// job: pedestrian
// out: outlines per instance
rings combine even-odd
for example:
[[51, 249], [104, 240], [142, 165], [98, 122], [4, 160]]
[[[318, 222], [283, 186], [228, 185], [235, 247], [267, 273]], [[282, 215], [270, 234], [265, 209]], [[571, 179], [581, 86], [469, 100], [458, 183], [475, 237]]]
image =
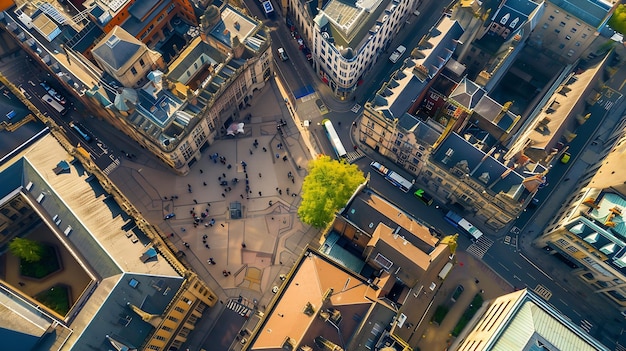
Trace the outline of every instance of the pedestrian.
[[280, 196], [281, 194], [282, 196], [282, 190], [280, 189], [278, 191]]
[[189, 243], [185, 242], [184, 241], [184, 245], [187, 249], [188, 248], [190, 247]]
[[341, 122], [339, 120], [338, 125], [339, 128], [341, 126]]
[[231, 169], [232, 168], [231, 164], [228, 164], [227, 169]]
[[278, 153], [275, 154], [277, 155], [275, 155], [278, 160], [280, 157]]
[[221, 225], [220, 223], [221, 227], [225, 227], [225, 226], [222, 222]]
[[268, 152], [267, 151], [266, 147], [264, 147], [262, 148], [264, 152]]
[[270, 199], [269, 204], [270, 208], [273, 204], [273, 203]]
[[295, 178], [291, 178], [293, 184], [295, 184]]
[[221, 181], [222, 179], [222, 178], [220, 175], [218, 178], [218, 181]]
[[225, 198], [225, 194], [223, 193], [221, 193], [222, 197]]
[[228, 191], [230, 192], [232, 190], [231, 187], [228, 187]]
[[258, 192], [260, 197], [261, 195], [262, 197], [262, 192], [261, 191]]
[[260, 174], [259, 172], [259, 178], [263, 177], [262, 176], [261, 172]]
[[207, 244], [205, 244], [205, 247], [208, 249], [210, 249], [210, 246]]
[[198, 204], [197, 200], [195, 199], [193, 199], [194, 203], [197, 204]]
[[207, 186], [207, 183], [205, 182], [202, 183], [204, 184], [202, 185]]
[[356, 145], [354, 145], [353, 149], [354, 147], [354, 151], [357, 151], [358, 150], [358, 146]]
[[241, 199], [245, 198], [244, 197], [243, 194], [240, 194]]
[[203, 174], [203, 170], [201, 169], [199, 170], [201, 174]]
[[246, 244], [244, 243], [241, 244], [242, 248], [246, 248]]
[[288, 196], [289, 194], [289, 188], [286, 188], [286, 192]]
[[253, 155], [253, 152], [250, 148], [249, 151], [250, 155]]
[[286, 155], [284, 156], [283, 157], [283, 161], [285, 161], [285, 163], [288, 159]]
[[181, 227], [181, 231], [184, 232], [186, 232], [186, 229], [183, 227]]
[[222, 173], [222, 177], [225, 178], [226, 178], [226, 177], [225, 173]]
[[187, 184], [188, 188], [191, 188], [191, 185], [189, 184]]

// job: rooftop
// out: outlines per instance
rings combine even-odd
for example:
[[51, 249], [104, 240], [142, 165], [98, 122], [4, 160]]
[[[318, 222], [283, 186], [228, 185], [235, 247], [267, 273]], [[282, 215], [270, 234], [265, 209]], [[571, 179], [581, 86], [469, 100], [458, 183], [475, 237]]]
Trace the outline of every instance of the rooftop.
[[115, 26], [112, 31], [107, 34], [92, 50], [92, 54], [100, 58], [100, 62], [108, 65], [115, 70], [118, 70], [128, 63], [133, 56], [144, 47], [144, 44], [131, 35], [125, 30], [119, 26]]
[[[314, 348], [314, 339], [320, 335], [338, 345], [347, 344], [358, 334], [370, 334], [382, 333], [382, 328], [373, 324], [364, 324], [368, 317], [383, 321], [390, 322], [396, 313], [390, 309], [377, 304], [378, 294], [381, 290], [375, 290], [362, 278], [321, 255], [309, 250], [301, 258], [297, 263], [291, 276], [285, 283], [275, 304], [267, 315], [252, 343], [251, 350], [284, 350], [283, 346], [289, 344], [295, 349], [307, 345]], [[343, 337], [339, 337], [337, 329], [320, 317], [321, 312], [328, 312], [332, 315], [339, 316], [341, 323], [335, 322]]]
[[417, 48], [418, 52], [417, 57], [412, 57], [406, 60], [402, 68], [393, 74], [391, 80], [383, 85], [371, 102], [375, 110], [381, 111], [388, 119], [400, 118], [409, 108], [437, 74], [444, 67], [456, 48], [458, 39], [464, 31], [457, 22], [443, 16], [440, 22], [429, 32], [427, 40], [423, 40]]
[[593, 338], [579, 326], [570, 321], [567, 317], [543, 300], [533, 292], [527, 289], [524, 289], [502, 296], [484, 304], [486, 308], [481, 316], [465, 338], [466, 342], [462, 342], [459, 351], [479, 351], [488, 350], [501, 351], [542, 350], [546, 349], [555, 350], [604, 351], [610, 350]]
[[[160, 14], [162, 10], [171, 4], [171, 0], [136, 0], [130, 7], [128, 12], [132, 15], [124, 21], [121, 26], [129, 33], [133, 36], [137, 36], [146, 28], [146, 24], [152, 22], [156, 16]], [[155, 8], [153, 7], [159, 5]]]
[[[137, 316], [129, 313], [129, 307], [119, 301], [127, 301], [159, 315], [175, 294], [164, 294], [165, 291], [177, 291], [183, 279], [160, 254], [144, 263], [140, 258], [149, 248], [150, 240], [122, 210], [97, 181], [93, 180], [78, 162], [71, 163], [68, 171], [57, 174], [54, 170], [61, 161], [69, 161], [73, 159], [50, 134], [37, 140], [19, 156], [0, 166], [0, 199], [16, 191], [24, 193], [37, 208], [44, 222], [57, 226], [54, 231], [59, 241], [64, 242], [77, 252], [83, 264], [97, 273], [102, 281], [90, 288], [89, 299], [73, 314], [70, 326], [74, 332], [67, 341], [81, 350], [90, 345], [98, 345], [103, 349], [107, 343], [106, 335], [111, 333], [122, 336], [132, 344], [140, 344], [152, 327]], [[141, 284], [139, 289], [127, 286], [129, 278], [134, 278]], [[126, 328], [126, 322], [121, 323], [119, 318], [130, 315], [128, 322], [134, 328]]]
[[257, 27], [257, 24], [248, 17], [244, 15], [236, 9], [230, 6], [227, 6], [221, 10], [221, 19], [210, 32], [210, 35], [214, 37], [228, 47], [232, 49], [234, 36], [237, 36], [240, 42], [245, 43]]
[[429, 227], [422, 222], [411, 217], [407, 214], [378, 195], [368, 190], [364, 190], [356, 195], [353, 200], [349, 203], [341, 214], [345, 218], [372, 237], [380, 223], [394, 230], [398, 236], [402, 237], [424, 253], [429, 254], [434, 250], [440, 240], [430, 232]]
[[618, 0], [551, 0], [550, 2], [580, 19], [597, 29], [599, 29], [606, 21], [613, 7], [621, 1]]

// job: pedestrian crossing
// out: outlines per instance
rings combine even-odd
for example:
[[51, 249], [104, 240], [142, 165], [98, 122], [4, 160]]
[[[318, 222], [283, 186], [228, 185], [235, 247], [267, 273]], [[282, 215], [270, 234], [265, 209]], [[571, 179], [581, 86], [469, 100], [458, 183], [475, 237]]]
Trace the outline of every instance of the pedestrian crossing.
[[246, 317], [250, 315], [251, 309], [244, 305], [238, 302], [237, 301], [236, 299], [232, 299], [227, 303], [226, 307], [231, 310], [232, 310], [240, 315], [244, 317]]
[[346, 158], [348, 163], [353, 163], [365, 156], [366, 155], [359, 150], [355, 150], [357, 151], [347, 153]]
[[588, 334], [590, 332], [593, 326], [589, 321], [585, 320], [581, 320], [580, 324], [581, 328], [585, 330]]
[[103, 170], [104, 175], [108, 175], [120, 165], [120, 160], [117, 158]]
[[473, 243], [468, 247], [467, 252], [471, 254], [480, 259], [482, 259], [488, 250], [493, 244], [493, 240], [486, 238], [484, 235], [480, 237]]
[[551, 298], [552, 294], [552, 292], [541, 284], [540, 284], [532, 290], [547, 301]]

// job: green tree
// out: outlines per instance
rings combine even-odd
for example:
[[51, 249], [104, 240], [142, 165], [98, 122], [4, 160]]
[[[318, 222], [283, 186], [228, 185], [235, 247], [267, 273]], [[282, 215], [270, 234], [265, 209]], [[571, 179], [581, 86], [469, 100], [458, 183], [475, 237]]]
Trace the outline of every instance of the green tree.
[[302, 201], [298, 211], [298, 215], [303, 222], [318, 228], [324, 227], [333, 219], [334, 213], [345, 205], [356, 189], [365, 179], [362, 173], [357, 166], [343, 162], [336, 161], [328, 156], [322, 156], [317, 159], [309, 162], [309, 174], [304, 178], [302, 192]]
[[13, 254], [19, 258], [24, 260], [28, 262], [36, 262], [41, 260], [44, 249], [43, 245], [36, 241], [28, 239], [16, 237], [9, 244], [9, 251]]
[[608, 23], [611, 28], [620, 33], [626, 34], [626, 4], [620, 4], [616, 9], [611, 18], [610, 18]]

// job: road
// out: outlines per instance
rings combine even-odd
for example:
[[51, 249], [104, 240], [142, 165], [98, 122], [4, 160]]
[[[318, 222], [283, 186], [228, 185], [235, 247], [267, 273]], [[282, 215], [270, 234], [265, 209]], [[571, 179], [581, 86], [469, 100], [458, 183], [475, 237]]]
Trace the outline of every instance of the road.
[[[110, 150], [106, 143], [98, 136], [93, 135], [89, 130], [95, 130], [90, 126], [85, 127], [93, 138], [92, 142], [86, 142], [75, 130], [70, 127], [70, 122], [79, 121], [84, 125], [92, 124], [85, 121], [89, 115], [85, 114], [86, 109], [81, 102], [73, 98], [71, 94], [63, 89], [50, 74], [45, 72], [24, 52], [20, 52], [19, 56], [5, 60], [0, 67], [3, 75], [16, 86], [22, 90], [27, 99], [45, 115], [51, 117], [63, 130], [73, 145], [80, 145], [87, 150], [98, 167], [104, 170], [112, 164], [119, 164], [119, 159]], [[48, 92], [40, 85], [43, 81], [67, 99], [66, 104], [62, 106], [67, 109], [67, 113], [61, 114], [40, 98]]]

